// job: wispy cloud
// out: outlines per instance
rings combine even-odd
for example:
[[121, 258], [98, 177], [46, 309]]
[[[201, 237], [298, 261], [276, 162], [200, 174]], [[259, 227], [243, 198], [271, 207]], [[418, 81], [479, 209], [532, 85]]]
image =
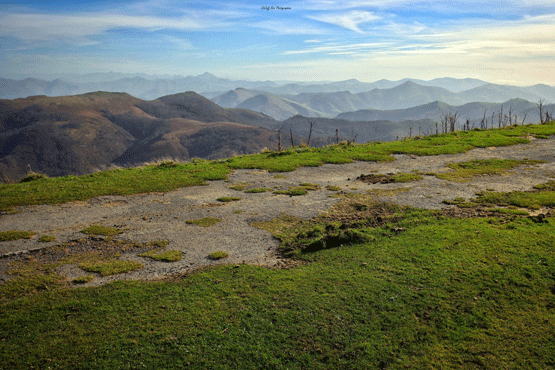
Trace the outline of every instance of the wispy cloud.
[[332, 54], [345, 53], [354, 53], [355, 51], [374, 50], [380, 48], [390, 47], [393, 44], [389, 42], [379, 42], [377, 43], [359, 43], [342, 45], [336, 44], [315, 47], [302, 50], [286, 51], [282, 54], [287, 55], [299, 54], [320, 53], [328, 53]]
[[358, 26], [361, 24], [373, 22], [382, 18], [371, 12], [354, 10], [349, 12], [341, 14], [325, 14], [314, 16], [308, 16], [308, 18], [327, 23], [336, 25], [359, 33], [363, 33]]
[[193, 44], [189, 40], [172, 36], [168, 35], [164, 35], [163, 38], [165, 41], [177, 47], [177, 49], [182, 50], [190, 50], [194, 49], [194, 48]]

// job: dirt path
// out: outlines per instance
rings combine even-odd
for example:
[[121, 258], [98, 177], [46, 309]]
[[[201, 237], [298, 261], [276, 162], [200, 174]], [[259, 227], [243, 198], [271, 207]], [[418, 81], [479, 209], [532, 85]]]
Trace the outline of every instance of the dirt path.
[[[365, 192], [372, 189], [409, 189], [391, 196], [380, 196], [377, 200], [423, 208], [435, 209], [448, 207], [441, 201], [461, 197], [468, 199], [474, 197], [476, 192], [488, 189], [499, 191], [528, 190], [536, 184], [548, 181], [555, 173], [555, 138], [547, 140], [534, 140], [529, 144], [506, 147], [476, 149], [463, 154], [420, 157], [396, 154], [396, 161], [388, 163], [356, 162], [351, 164], [337, 165], [326, 164], [320, 167], [305, 167], [293, 172], [281, 174], [286, 178], [274, 178], [275, 174], [257, 170], [236, 170], [228, 177], [231, 182], [215, 181], [206, 186], [187, 187], [166, 193], [154, 193], [129, 196], [96, 197], [85, 202], [75, 202], [58, 205], [31, 206], [17, 208], [18, 213], [0, 216], [0, 231], [15, 230], [29, 230], [37, 233], [33, 238], [0, 243], [0, 281], [9, 279], [5, 272], [10, 261], [34, 250], [87, 237], [78, 230], [95, 224], [126, 229], [116, 239], [132, 240], [141, 243], [157, 240], [169, 240], [167, 249], [184, 251], [183, 260], [170, 263], [158, 262], [127, 252], [120, 258], [142, 262], [146, 266], [134, 272], [101, 278], [97, 276], [89, 285], [97, 285], [120, 279], [153, 279], [217, 263], [248, 263], [275, 265], [279, 260], [277, 253], [278, 242], [267, 232], [249, 225], [254, 221], [269, 220], [284, 213], [308, 219], [320, 214], [339, 201], [328, 196], [335, 192], [325, 189], [326, 184], [337, 186], [348, 192]], [[533, 159], [547, 161], [536, 166], [521, 166], [502, 176], [485, 176], [462, 184], [443, 180], [433, 176], [424, 176], [424, 180], [401, 184], [368, 184], [354, 180], [361, 174], [377, 173], [381, 174], [418, 171], [439, 173], [448, 171], [446, 163], [488, 158], [511, 159]], [[270, 192], [250, 194], [230, 189], [229, 186], [240, 182], [249, 183], [248, 189], [261, 187], [286, 189], [306, 182], [320, 184], [320, 189], [301, 196], [274, 195]], [[220, 217], [222, 222], [206, 228], [188, 224], [184, 221], [204, 217]], [[70, 278], [89, 274], [73, 265], [63, 265], [58, 272]], [[217, 250], [227, 251], [230, 256], [222, 262], [215, 262], [207, 258], [208, 254]], [[240, 201], [219, 204], [216, 199], [224, 196], [241, 197]], [[46, 243], [37, 242], [40, 235], [55, 235], [57, 241]]]

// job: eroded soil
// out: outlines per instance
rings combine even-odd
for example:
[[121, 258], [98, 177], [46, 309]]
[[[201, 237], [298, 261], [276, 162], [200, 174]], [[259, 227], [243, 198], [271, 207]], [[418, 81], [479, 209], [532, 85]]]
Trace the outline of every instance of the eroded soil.
[[[16, 208], [18, 213], [0, 216], [0, 231], [15, 230], [33, 231], [37, 234], [33, 238], [0, 243], [0, 283], [12, 277], [7, 273], [11, 262], [31, 257], [51, 261], [73, 254], [100, 250], [121, 254], [120, 259], [137, 261], [144, 264], [144, 268], [128, 273], [104, 277], [96, 276], [88, 285], [97, 285], [120, 279], [156, 279], [179, 273], [185, 273], [205, 266], [222, 263], [249, 263], [270, 266], [287, 265], [277, 252], [278, 241], [268, 232], [250, 225], [255, 221], [270, 220], [284, 214], [309, 219], [322, 214], [340, 201], [336, 191], [327, 190], [326, 185], [338, 186], [345, 193], [372, 194], [374, 201], [431, 209], [443, 209], [445, 214], [456, 217], [490, 216], [487, 212], [446, 205], [443, 201], [458, 198], [471, 199], [478, 192], [488, 190], [502, 191], [531, 190], [534, 185], [547, 182], [555, 177], [555, 139], [535, 140], [528, 144], [505, 147], [476, 149], [462, 154], [421, 157], [396, 154], [394, 163], [357, 162], [341, 165], [326, 164], [320, 167], [305, 167], [293, 172], [280, 174], [286, 178], [274, 178], [276, 174], [258, 170], [236, 170], [229, 177], [229, 181], [215, 181], [206, 186], [188, 187], [165, 193], [154, 193], [129, 196], [99, 197], [83, 202], [75, 202], [57, 205], [29, 206]], [[356, 180], [360, 176], [417, 172], [430, 174], [452, 171], [445, 167], [446, 163], [490, 158], [544, 160], [541, 164], [518, 167], [501, 176], [483, 176], [464, 183], [457, 183], [439, 179], [432, 175], [424, 175], [424, 180], [406, 183], [372, 183]], [[155, 240], [169, 240], [166, 250], [178, 250], [183, 252], [183, 260], [170, 263], [139, 257], [140, 248], [122, 248], [129, 244], [144, 244]], [[271, 192], [249, 194], [228, 188], [232, 185], [241, 182], [249, 184], [246, 189], [266, 187], [281, 191], [306, 182], [321, 185], [318, 189], [301, 196], [276, 195]], [[124, 232], [114, 237], [114, 242], [91, 239], [79, 231], [94, 224], [119, 228]], [[356, 212], [337, 212], [332, 216], [344, 223], [355, 222], [362, 217], [375, 220], [379, 225], [380, 210], [361, 209]], [[58, 268], [59, 273], [71, 279], [90, 274], [82, 270], [75, 264], [65, 264]], [[210, 227], [198, 227], [185, 221], [204, 217], [219, 217], [222, 221]], [[218, 250], [229, 252], [229, 258], [217, 261], [210, 260], [207, 255]], [[43, 243], [37, 241], [41, 235], [55, 235], [56, 241]], [[216, 201], [221, 197], [241, 197], [239, 201], [224, 203]], [[539, 210], [544, 214], [552, 210]]]

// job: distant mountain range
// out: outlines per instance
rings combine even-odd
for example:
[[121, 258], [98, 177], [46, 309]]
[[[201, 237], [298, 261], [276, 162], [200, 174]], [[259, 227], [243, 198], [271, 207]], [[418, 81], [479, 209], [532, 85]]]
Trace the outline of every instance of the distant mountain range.
[[211, 99], [221, 107], [248, 109], [263, 113], [277, 120], [282, 120], [298, 115], [331, 118], [343, 113], [367, 109], [382, 110], [404, 109], [437, 101], [456, 106], [474, 102], [500, 103], [513, 99], [524, 99], [535, 103], [541, 99], [548, 103], [555, 103], [555, 87], [540, 84], [527, 87], [491, 84], [477, 79], [438, 78], [428, 81], [413, 79], [404, 79], [397, 81], [381, 80], [370, 83], [353, 80], [319, 83], [290, 83], [267, 81], [228, 80], [208, 73], [196, 76], [150, 76], [142, 74], [99, 73], [80, 76], [69, 75], [50, 81], [29, 78], [22, 80], [0, 79], [0, 98], [11, 99], [39, 95], [55, 96], [74, 95], [95, 91], [124, 92], [144, 100], [149, 100], [186, 91], [192, 91]]
[[[488, 122], [488, 127], [491, 127], [492, 119], [494, 124], [498, 124], [499, 120], [499, 114], [502, 113], [502, 122], [506, 115], [511, 115], [511, 122], [526, 123], [531, 123], [540, 122], [537, 104], [523, 99], [512, 99], [501, 103], [486, 103], [474, 102], [457, 106], [451, 105], [438, 101], [404, 109], [390, 110], [384, 110], [366, 109], [339, 114], [336, 118], [354, 121], [366, 121], [387, 120], [393, 122], [399, 122], [410, 120], [432, 119], [438, 122], [444, 114], [457, 113], [461, 120], [469, 119], [472, 123], [476, 124], [483, 119]], [[545, 111], [553, 115], [555, 111], [555, 104], [545, 105]]]
[[[555, 102], [555, 87], [544, 85], [537, 85], [526, 87], [507, 86], [488, 84], [458, 92], [454, 92], [441, 87], [420, 85], [412, 81], [407, 81], [399, 85], [389, 88], [378, 88], [365, 92], [353, 93], [349, 91], [308, 93], [302, 93], [295, 95], [279, 95], [258, 90], [236, 89], [211, 99], [224, 107], [239, 107], [260, 112], [278, 119], [285, 119], [297, 114], [313, 117], [340, 118], [342, 113], [369, 109], [378, 110], [392, 110], [409, 108], [438, 101], [454, 106], [477, 102], [489, 102], [495, 105], [514, 99], [523, 99], [534, 102], [542, 100], [546, 103]], [[423, 118], [437, 119], [437, 113]]]

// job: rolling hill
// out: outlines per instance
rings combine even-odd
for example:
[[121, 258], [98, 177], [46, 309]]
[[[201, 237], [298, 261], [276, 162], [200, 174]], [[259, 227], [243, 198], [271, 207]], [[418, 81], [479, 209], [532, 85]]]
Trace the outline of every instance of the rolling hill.
[[96, 92], [81, 95], [58, 97], [35, 96], [26, 99], [0, 100], [0, 179], [5, 182], [21, 180], [29, 169], [52, 176], [77, 175], [88, 173], [116, 164], [125, 166], [169, 157], [184, 160], [194, 157], [215, 158], [258, 152], [264, 147], [275, 146], [275, 132], [259, 126], [277, 124], [274, 120], [259, 113], [238, 109], [224, 109], [195, 93], [191, 92], [170, 96], [147, 102], [122, 93]]

